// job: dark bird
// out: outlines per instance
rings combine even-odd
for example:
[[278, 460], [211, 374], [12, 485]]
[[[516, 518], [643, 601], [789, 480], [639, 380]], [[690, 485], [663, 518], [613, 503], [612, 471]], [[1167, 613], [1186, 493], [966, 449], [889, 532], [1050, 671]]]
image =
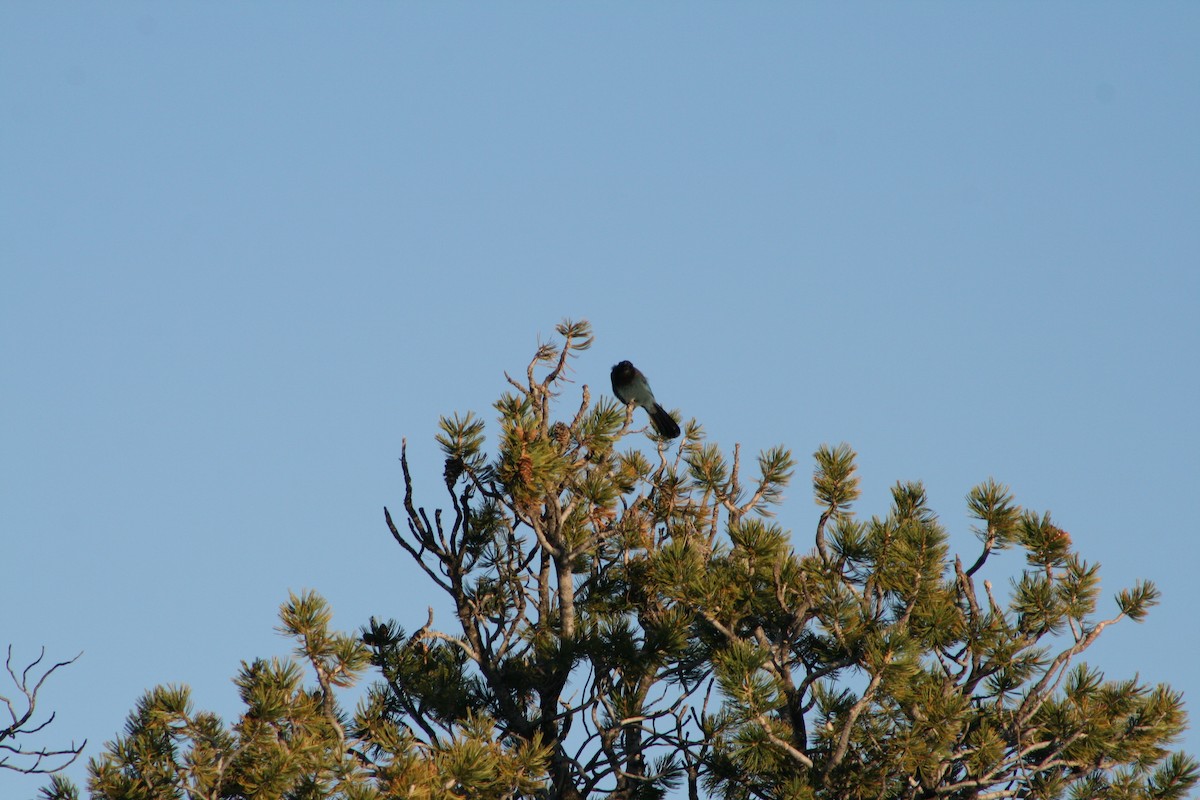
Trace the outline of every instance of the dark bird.
[[654, 395], [644, 374], [632, 365], [631, 361], [625, 360], [614, 366], [611, 371], [612, 391], [623, 404], [640, 406], [647, 411], [652, 425], [658, 435], [668, 439], [674, 438], [680, 435], [680, 427], [664, 408], [656, 402]]

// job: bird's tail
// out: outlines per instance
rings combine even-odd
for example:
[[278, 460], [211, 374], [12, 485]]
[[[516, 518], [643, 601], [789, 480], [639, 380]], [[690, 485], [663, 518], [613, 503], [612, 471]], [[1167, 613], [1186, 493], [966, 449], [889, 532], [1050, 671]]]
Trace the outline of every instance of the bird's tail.
[[666, 410], [660, 405], [655, 403], [654, 408], [649, 414], [652, 425], [658, 435], [668, 439], [672, 439], [678, 437], [681, 431], [679, 426]]

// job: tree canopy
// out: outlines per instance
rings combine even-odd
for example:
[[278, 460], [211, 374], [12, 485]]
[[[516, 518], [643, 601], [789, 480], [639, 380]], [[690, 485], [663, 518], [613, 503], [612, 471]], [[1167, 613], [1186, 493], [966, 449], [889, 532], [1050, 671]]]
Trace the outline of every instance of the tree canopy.
[[[1109, 625], [1143, 618], [1159, 597], [1149, 581], [1118, 592], [1112, 616], [1098, 615], [1099, 573], [1048, 514], [1021, 508], [1005, 486], [989, 478], [965, 498], [979, 538], [976, 552], [956, 556], [921, 483], [898, 483], [885, 516], [857, 517], [856, 455], [848, 445], [823, 446], [815, 453], [811, 487], [818, 507], [809, 539], [791, 535], [772, 516], [796, 470], [792, 453], [781, 445], [746, 460], [739, 447], [723, 453], [692, 419], [674, 443], [636, 426], [633, 410], [582, 386], [577, 404], [564, 405], [573, 360], [593, 344], [588, 323], [564, 321], [496, 402], [495, 453], [488, 454], [485, 421], [473, 413], [446, 416], [436, 437], [445, 459], [440, 489], [414, 477], [402, 447], [403, 498], [396, 514], [384, 509], [389, 533], [455, 611], [449, 625], [436, 625], [433, 612], [413, 631], [392, 619], [371, 619], [356, 636], [329, 630], [329, 606], [313, 592], [291, 597], [281, 609], [281, 631], [296, 641], [296, 658], [246, 663], [236, 680], [246, 709], [232, 726], [193, 707], [186, 687], [160, 687], [147, 694], [130, 716], [126, 732], [90, 763], [89, 789], [93, 798], [612, 798], [622, 800], [653, 798], [1181, 798], [1200, 777], [1195, 759], [1169, 748], [1187, 726], [1182, 699], [1171, 687], [1108, 677], [1081, 657]], [[997, 590], [993, 554], [1010, 548], [1024, 553], [1025, 568]], [[375, 679], [353, 714], [342, 707], [337, 693], [370, 673]], [[45, 798], [77, 797], [77, 788], [56, 778]]]

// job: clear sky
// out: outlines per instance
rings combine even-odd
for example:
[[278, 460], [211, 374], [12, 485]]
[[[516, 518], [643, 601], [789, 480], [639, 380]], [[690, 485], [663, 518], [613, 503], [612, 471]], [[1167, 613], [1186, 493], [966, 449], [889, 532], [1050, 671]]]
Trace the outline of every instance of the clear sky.
[[[441, 466], [433, 440], [438, 414], [472, 410], [494, 420], [490, 404], [562, 317], [589, 318], [598, 338], [574, 377], [607, 394], [609, 366], [629, 357], [648, 374], [661, 402], [699, 420], [722, 447], [791, 446], [801, 463], [780, 518], [807, 550], [817, 518], [807, 479], [817, 445], [847, 441], [861, 454], [864, 514], [883, 513], [894, 481], [922, 479], [961, 553], [977, 553], [962, 497], [989, 475], [1010, 485], [1022, 505], [1051, 512], [1103, 574], [1106, 614], [1115, 591], [1145, 577], [1164, 591], [1147, 622], [1110, 628], [1087, 656], [1115, 679], [1137, 675], [1183, 690], [1200, 722], [1196, 494], [1200, 479], [1200, 4], [1192, 3], [504, 3], [6, 3], [0, 4], [0, 639], [18, 658], [84, 656], [50, 682], [42, 701], [59, 713], [48, 742], [88, 738], [90, 756], [118, 731], [141, 693], [160, 682], [189, 683], [199, 706], [233, 717], [238, 662], [288, 650], [272, 626], [289, 589], [316, 588], [333, 603], [336, 626], [353, 630], [373, 614], [418, 627], [435, 596], [385, 531], [381, 507], [400, 501], [399, 447], [407, 436], [422, 503], [441, 503]], [[31, 797], [42, 781], [0, 773], [0, 797]], [[1000, 586], [1021, 562], [1013, 559], [990, 574]]]

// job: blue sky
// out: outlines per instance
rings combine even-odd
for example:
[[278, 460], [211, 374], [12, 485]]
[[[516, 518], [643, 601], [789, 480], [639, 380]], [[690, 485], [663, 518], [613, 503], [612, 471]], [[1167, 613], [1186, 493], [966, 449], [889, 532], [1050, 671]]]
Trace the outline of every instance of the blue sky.
[[[863, 514], [882, 513], [894, 481], [922, 479], [959, 552], [976, 553], [962, 496], [989, 475], [1010, 485], [1023, 506], [1049, 511], [1102, 571], [1106, 598], [1141, 577], [1156, 581], [1164, 598], [1145, 623], [1111, 628], [1088, 656], [1111, 676], [1170, 682], [1196, 706], [1197, 529], [1191, 507], [1200, 478], [1200, 321], [1200, 6], [1188, 3], [652, 4], [126, 4], [0, 4], [0, 640], [20, 657], [85, 655], [48, 685], [43, 701], [59, 713], [49, 741], [89, 738], [88, 756], [119, 731], [140, 693], [161, 682], [189, 683], [199, 706], [233, 717], [238, 662], [288, 650], [272, 628], [288, 589], [315, 588], [333, 603], [336, 625], [352, 630], [373, 614], [419, 627], [435, 598], [384, 529], [381, 506], [400, 501], [400, 441], [406, 436], [423, 502], [438, 504], [441, 466], [433, 440], [439, 413], [483, 413], [562, 317], [589, 318], [598, 337], [574, 377], [606, 394], [610, 364], [629, 357], [648, 373], [661, 402], [703, 422], [711, 439], [727, 448], [789, 445], [802, 464], [779, 518], [806, 550], [818, 515], [806, 480], [819, 444], [847, 441], [861, 454]], [[32, 796], [40, 782], [0, 772], [0, 796]], [[1002, 586], [1020, 561], [1001, 561], [990, 578]]]

